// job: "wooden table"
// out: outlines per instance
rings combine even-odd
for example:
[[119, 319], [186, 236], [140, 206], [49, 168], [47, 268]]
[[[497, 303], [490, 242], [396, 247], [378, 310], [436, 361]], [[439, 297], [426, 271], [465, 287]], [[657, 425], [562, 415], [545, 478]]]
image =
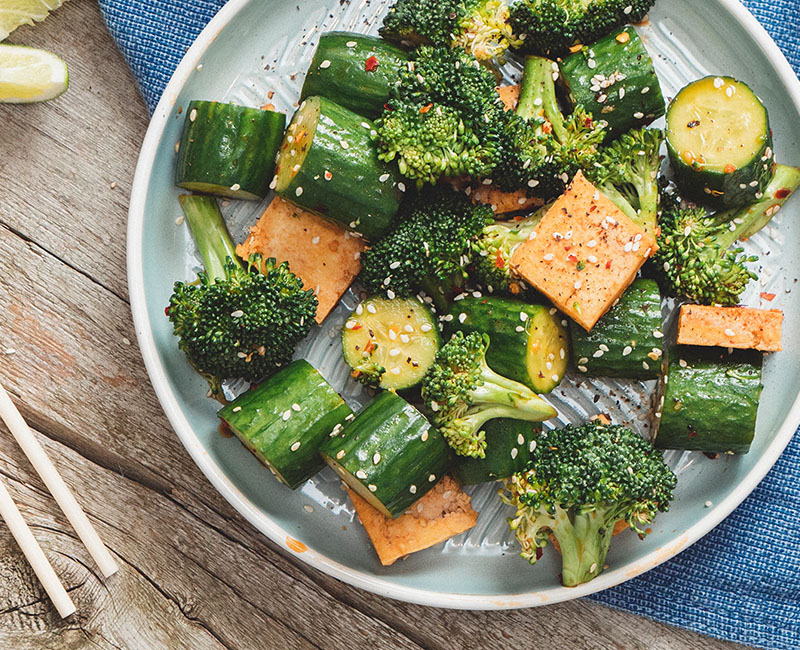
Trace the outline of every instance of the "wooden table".
[[18, 29], [8, 41], [45, 48], [60, 54], [70, 65], [71, 88], [61, 99], [40, 105], [0, 106], [0, 372], [0, 376], [122, 567], [120, 572], [103, 583], [87, 553], [7, 431], [0, 425], [0, 471], [10, 484], [11, 492], [77, 605], [78, 614], [60, 621], [7, 530], [0, 523], [0, 648], [22, 650], [30, 648], [229, 649], [473, 648], [488, 649], [522, 648], [653, 650], [719, 650], [738, 647], [581, 600], [537, 609], [495, 612], [462, 612], [438, 610], [388, 600], [341, 583], [284, 554], [238, 515], [196, 468], [169, 425], [152, 391], [135, 341], [126, 286], [126, 216], [134, 168], [149, 117], [131, 75], [104, 26], [97, 5], [89, 0], [72, 0], [38, 27]]

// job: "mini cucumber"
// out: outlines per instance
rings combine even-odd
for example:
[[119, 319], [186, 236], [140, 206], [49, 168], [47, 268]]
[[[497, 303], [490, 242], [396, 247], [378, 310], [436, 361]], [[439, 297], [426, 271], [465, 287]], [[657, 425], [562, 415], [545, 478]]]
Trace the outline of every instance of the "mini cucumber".
[[656, 281], [641, 278], [634, 281], [621, 297], [618, 303], [605, 314], [588, 333], [581, 327], [571, 322], [570, 331], [576, 368], [579, 373], [594, 377], [614, 377], [636, 379], [654, 379], [660, 376], [663, 340], [660, 291]]
[[495, 297], [469, 297], [453, 302], [450, 313], [445, 320], [445, 335], [448, 339], [456, 330], [489, 334], [491, 342], [486, 355], [487, 364], [497, 373], [525, 384], [538, 393], [549, 393], [560, 383], [566, 371], [569, 360], [569, 342], [566, 328], [560, 323], [563, 317], [552, 308], [542, 305], [533, 305], [514, 299]]
[[570, 108], [580, 105], [597, 120], [606, 121], [609, 139], [635, 128], [647, 125], [665, 114], [665, 103], [652, 60], [634, 27], [626, 26], [568, 56], [561, 62], [559, 78]]
[[283, 137], [286, 117], [283, 113], [211, 101], [192, 101], [188, 105], [178, 152], [175, 173], [175, 183], [183, 189], [237, 199], [259, 200], [266, 197], [275, 168], [276, 155]]
[[742, 453], [748, 453], [754, 435], [759, 398], [762, 390], [761, 379], [762, 354], [749, 351], [736, 351], [730, 355], [726, 350], [710, 348], [676, 347], [670, 349], [660, 420], [653, 442], [657, 448]]
[[416, 298], [403, 299], [397, 298], [391, 300], [378, 297], [372, 297], [360, 303], [345, 323], [342, 333], [342, 340], [344, 359], [351, 368], [354, 377], [368, 385], [389, 390], [407, 389], [417, 385], [433, 362], [440, 345], [439, 328], [429, 309]]
[[319, 453], [320, 445], [328, 439], [331, 431], [352, 417], [352, 412], [339, 395], [309, 363], [303, 360], [298, 360], [285, 367], [263, 383], [241, 395], [220, 410], [217, 414], [239, 438], [273, 473], [276, 477], [294, 490], [324, 466]]
[[355, 419], [341, 427], [321, 448], [322, 457], [352, 489], [379, 511], [389, 517], [397, 517], [432, 488], [447, 470], [450, 464], [449, 448], [443, 437], [431, 426], [423, 415], [395, 393], [385, 390], [356, 415]]
[[399, 69], [408, 64], [409, 56], [407, 52], [379, 38], [351, 32], [328, 32], [321, 35], [302, 89], [301, 100], [314, 96], [324, 96], [342, 106], [371, 119], [379, 117], [384, 109], [384, 104], [389, 100], [390, 90], [397, 80]]
[[373, 124], [365, 118], [323, 97], [309, 97], [300, 106], [288, 128], [282, 145], [275, 177], [272, 183], [277, 195], [303, 208], [342, 225], [372, 241], [381, 237], [387, 233], [399, 208], [405, 186], [396, 165], [380, 161], [372, 139]]
[[667, 148], [677, 183], [683, 195], [718, 209], [740, 207], [760, 199], [774, 175], [775, 162], [768, 113], [762, 102], [746, 84], [729, 77], [709, 76], [691, 83], [683, 88], [671, 102], [667, 114]]
[[536, 444], [535, 439], [541, 430], [540, 424], [513, 419], [499, 418], [487, 422], [484, 427], [487, 445], [484, 458], [456, 456], [453, 475], [463, 484], [473, 484], [502, 479], [525, 469], [530, 459], [531, 446]]

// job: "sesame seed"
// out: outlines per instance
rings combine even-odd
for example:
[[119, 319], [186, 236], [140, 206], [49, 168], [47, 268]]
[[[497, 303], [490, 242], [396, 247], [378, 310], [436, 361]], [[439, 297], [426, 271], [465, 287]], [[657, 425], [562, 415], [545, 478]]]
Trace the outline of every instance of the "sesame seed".
[[603, 351], [598, 349], [598, 350], [595, 351], [592, 356], [595, 358], [599, 358], [603, 356], [604, 352]]
[[713, 504], [712, 501], [708, 500], [706, 502], [705, 500], [704, 506], [707, 508], [711, 508]]
[[297, 197], [301, 196], [303, 193], [303, 188], [302, 186], [298, 186], [296, 189], [295, 193]]
[[583, 365], [578, 365], [577, 368], [580, 372], [585, 373], [588, 371], [587, 367]]
[[377, 491], [377, 486], [374, 484], [369, 484], [368, 487], [369, 490], [374, 493], [375, 492]]
[[661, 331], [655, 330], [653, 332], [653, 336], [658, 339], [663, 338], [663, 334]]
[[732, 337], [735, 336], [735, 332], [730, 328], [728, 328], [724, 330], [724, 332], [728, 337]]
[[345, 324], [346, 329], [353, 329], [357, 323], [353, 320], [348, 320]]
[[320, 69], [326, 69], [330, 67], [331, 63], [330, 61], [326, 59], [321, 62], [319, 66]]
[[527, 313], [523, 312], [520, 312], [520, 319], [522, 322], [526, 322], [527, 321], [529, 317]]
[[467, 318], [467, 314], [465, 313], [460, 313], [458, 317], [459, 322], [463, 324], [465, 322]]
[[644, 115], [642, 112], [638, 112], [638, 111], [634, 113], [633, 116], [636, 119], [641, 119], [645, 116]]
[[620, 87], [618, 95], [620, 100], [624, 98], [625, 94], [625, 87]]
[[247, 356], [248, 355], [243, 352], [238, 352], [237, 355], [238, 358], [246, 358]]
[[316, 245], [319, 244], [320, 240], [320, 237], [318, 236], [314, 236], [312, 239], [312, 245]]
[[239, 183], [235, 183], [230, 187], [231, 191], [239, 191], [241, 187]]
[[282, 415], [282, 420], [287, 421], [291, 418], [292, 413], [291, 409], [287, 409]]
[[388, 335], [391, 341], [392, 339], [393, 341], [397, 339], [397, 334], [393, 329], [389, 329], [391, 330], [388, 330]]
[[626, 252], [631, 252], [633, 247], [633, 242], [628, 241], [624, 246], [623, 249]]
[[622, 352], [623, 357], [624, 356], [628, 356], [632, 351], [632, 347], [630, 346], [625, 346], [625, 347]]
[[430, 474], [428, 478], [429, 483], [430, 482], [434, 482], [436, 479], [436, 478], [435, 474]]
[[401, 334], [400, 337], [401, 342], [405, 343], [409, 343], [410, 339], [410, 338], [407, 334], [403, 333], [405, 334]]
[[597, 346], [604, 352], [609, 352], [609, 350], [608, 346], [602, 343]]
[[293, 452], [297, 451], [300, 447], [301, 446], [301, 442], [299, 441], [297, 441], [291, 445], [290, 450]]
[[581, 288], [582, 284], [583, 283], [579, 280], [578, 279], [573, 285], [576, 290], [578, 290]]
[[351, 48], [357, 47], [355, 46], [357, 45], [356, 41], [349, 41], [346, 43], [346, 47]]
[[594, 239], [587, 241], [586, 246], [589, 248], [593, 248], [597, 246], [597, 241]]
[[340, 142], [341, 147], [345, 149], [349, 149], [350, 146], [348, 141], [342, 140]]
[[372, 460], [373, 464], [377, 464], [380, 463], [381, 459], [381, 454], [377, 451], [373, 456]]
[[523, 445], [525, 441], [525, 439], [523, 435], [521, 434], [519, 434], [517, 438], [517, 441], [518, 445]]
[[243, 409], [242, 408], [241, 406], [237, 406], [232, 409], [233, 412], [239, 412]]
[[371, 303], [366, 306], [367, 311], [372, 314], [376, 314], [377, 312], [377, 310], [375, 306]]
[[587, 260], [588, 262], [593, 264], [598, 262], [598, 258], [596, 256], [592, 255], [591, 255], [587, 257]]
[[646, 86], [641, 89], [641, 94], [646, 94], [650, 91], [650, 87], [648, 86]]
[[554, 382], [558, 382], [559, 381], [559, 377], [557, 374], [553, 374], [551, 377], [551, 378]]
[[277, 175], [275, 176], [274, 176], [269, 186], [270, 189], [274, 190], [277, 185], [278, 179]]
[[300, 412], [301, 410], [301, 408], [299, 404], [297, 403], [293, 403], [292, 405], [292, 409], [296, 412]]
[[513, 447], [511, 450], [510, 455], [512, 459], [516, 459], [516, 458], [518, 454], [518, 449], [517, 447]]
[[587, 64], [587, 66], [591, 69], [597, 68], [596, 67], [596, 61], [593, 59], [588, 59]]
[[527, 184], [528, 184], [528, 186], [532, 188], [536, 187], [539, 183], [540, 182], [536, 179], [530, 179]]
[[427, 429], [422, 433], [421, 437], [421, 441], [425, 443], [428, 439], [429, 435], [429, 431]]
[[566, 353], [564, 348], [561, 348], [559, 352], [560, 359], [565, 359], [565, 357]]
[[554, 259], [554, 254], [550, 253], [543, 255], [543, 260], [546, 261], [550, 261]]
[[395, 293], [391, 290], [387, 290], [387, 297], [391, 300], [395, 298]]
[[386, 182], [390, 177], [390, 174], [388, 173], [383, 173], [379, 178], [379, 182], [384, 183], [382, 182]]
[[728, 86], [725, 91], [726, 95], [730, 98], [732, 97], [734, 92], [734, 88], [732, 86]]
[[439, 407], [440, 408], [437, 402], [433, 401], [431, 401], [429, 405], [432, 411], [435, 412], [439, 411]]
[[405, 192], [406, 191], [406, 187], [404, 183], [402, 182], [398, 182], [397, 186], [398, 188], [401, 192]]
[[193, 122], [196, 120], [197, 115], [197, 111], [196, 109], [192, 109], [189, 116], [190, 121]]
[[356, 477], [362, 480], [364, 480], [368, 477], [365, 471], [361, 469], [359, 469], [356, 473]]
[[588, 362], [588, 358], [586, 357], [581, 357], [578, 361], [578, 363], [583, 364], [587, 363]]
[[649, 365], [645, 360], [644, 362], [643, 360], [642, 365], [645, 370], [649, 370]]
[[[631, 5], [627, 5], [623, 11], [623, 12], [625, 15], [629, 15], [632, 11], [632, 7]], [[591, 569], [592, 573], [596, 567], [595, 565], [595, 567]]]
[[415, 484], [414, 486], [413, 484], [409, 486], [409, 491], [411, 494], [415, 494], [417, 492], [417, 488]]
[[520, 325], [521, 326], [516, 326], [515, 331], [518, 332], [524, 332], [525, 330], [525, 328], [524, 327]]
[[428, 323], [424, 323], [419, 329], [423, 332], [428, 332], [432, 330], [432, 325]]
[[341, 460], [345, 455], [345, 450], [343, 449], [336, 453], [336, 459]]

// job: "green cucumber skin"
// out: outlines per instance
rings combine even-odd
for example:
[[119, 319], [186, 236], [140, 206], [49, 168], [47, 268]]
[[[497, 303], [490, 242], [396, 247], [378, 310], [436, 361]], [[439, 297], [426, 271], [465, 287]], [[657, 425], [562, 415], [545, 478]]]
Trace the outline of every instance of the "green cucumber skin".
[[[486, 355], [486, 361], [490, 368], [499, 374], [523, 383], [538, 393], [549, 393], [560, 383], [562, 376], [555, 382], [547, 372], [536, 376], [529, 375], [527, 365], [527, 353], [530, 338], [536, 335], [536, 330], [532, 330], [532, 323], [540, 318], [552, 319], [559, 331], [559, 337], [566, 356], [570, 355], [567, 332], [559, 322], [560, 314], [550, 315], [550, 307], [529, 304], [518, 300], [496, 297], [468, 297], [453, 303], [450, 314], [452, 318], [445, 322], [444, 333], [446, 341], [458, 330], [468, 333], [473, 331], [489, 335], [490, 343]], [[529, 317], [525, 322], [521, 321], [521, 311]], [[560, 350], [554, 350], [555, 354], [560, 356]]]
[[454, 476], [464, 485], [475, 484], [502, 479], [526, 468], [530, 458], [530, 448], [532, 441], [536, 440], [541, 430], [540, 424], [505, 418], [498, 418], [487, 422], [483, 428], [486, 434], [487, 445], [484, 458], [457, 457], [453, 471]]
[[[581, 327], [572, 322], [570, 328], [573, 352], [578, 374], [594, 377], [611, 377], [647, 380], [659, 378], [662, 363], [663, 339], [661, 305], [661, 297], [657, 281], [641, 278], [634, 281], [620, 298], [619, 302], [604, 315], [588, 333]], [[632, 350], [626, 355], [622, 353], [628, 346]], [[598, 347], [602, 344], [609, 348], [607, 352]], [[600, 357], [595, 356], [599, 351], [603, 353]]]
[[[216, 102], [195, 100], [188, 104], [176, 163], [175, 184], [185, 189], [196, 190], [195, 184], [218, 186], [217, 195], [242, 199], [262, 199], [266, 197], [275, 168], [275, 160], [283, 137], [286, 120], [284, 113]], [[240, 185], [240, 190], [230, 190], [234, 185]]]
[[[559, 79], [570, 108], [580, 105], [597, 120], [604, 120], [608, 125], [608, 139], [612, 139], [629, 130], [647, 125], [665, 114], [665, 103], [652, 60], [635, 29], [627, 26], [568, 56], [561, 62]], [[608, 87], [593, 91], [593, 77], [600, 74], [609, 79], [615, 73], [622, 74], [626, 77]], [[616, 38], [621, 33], [628, 33], [628, 42], [620, 43]], [[622, 100], [619, 95], [622, 87], [625, 91]], [[595, 67], [588, 66], [590, 60], [595, 62]], [[597, 101], [605, 96], [605, 101]], [[639, 112], [643, 116], [635, 117]]]
[[[748, 453], [754, 435], [759, 398], [761, 393], [761, 354], [738, 351], [729, 355], [726, 351], [708, 348], [676, 347], [670, 350], [663, 404], [659, 426], [653, 442], [656, 448], [723, 452]], [[681, 367], [681, 360], [686, 361], [686, 367]]]
[[[379, 161], [371, 134], [374, 125], [363, 117], [324, 98], [319, 98], [321, 110], [315, 135], [303, 164], [285, 190], [279, 193], [284, 199], [363, 235], [367, 240], [374, 241], [387, 233], [399, 208], [403, 193], [397, 185], [403, 183], [395, 164]], [[330, 181], [323, 179], [326, 171], [331, 173]], [[379, 179], [385, 175], [389, 175], [383, 183]], [[347, 142], [345, 149], [340, 142]], [[292, 146], [285, 142], [283, 147]]]
[[[774, 176], [776, 163], [770, 126], [768, 112], [764, 106], [766, 128], [763, 144], [750, 163], [729, 173], [695, 168], [682, 159], [670, 141], [668, 127], [666, 143], [669, 159], [672, 166], [676, 183], [685, 197], [718, 210], [723, 209], [741, 207], [755, 202], [760, 198]], [[727, 77], [719, 77], [727, 81], [734, 81], [747, 89], [754, 94], [747, 84]], [[680, 98], [680, 91], [670, 104], [670, 109]], [[667, 127], [670, 118], [668, 109], [667, 114]], [[754, 181], [757, 185], [751, 186]]]
[[[332, 430], [352, 415], [352, 411], [319, 372], [304, 360], [298, 360], [287, 366], [265, 382], [241, 395], [219, 411], [218, 415], [255, 454], [280, 474], [279, 478], [294, 490], [323, 467], [324, 463], [319, 454], [319, 448], [328, 438]], [[301, 445], [294, 451], [290, 448], [299, 441]], [[294, 403], [300, 407], [299, 412], [293, 408]], [[283, 417], [286, 412], [290, 413], [288, 420]]]
[[[451, 459], [448, 445], [442, 436], [430, 425], [425, 417], [402, 398], [390, 391], [383, 391], [335, 436], [330, 438], [320, 449], [324, 457], [336, 460], [350, 475], [363, 484], [393, 517], [397, 517], [432, 488], [449, 468]], [[358, 471], [363, 471], [367, 478], [357, 477]], [[376, 454], [381, 455], [375, 464]], [[374, 490], [369, 489], [370, 485], [376, 486]], [[412, 493], [411, 486], [416, 486]]]
[[[351, 32], [329, 32], [321, 35], [318, 46], [311, 63], [302, 89], [301, 100], [311, 96], [323, 96], [363, 116], [374, 119], [380, 116], [390, 95], [390, 90], [397, 80], [400, 68], [407, 65], [409, 56], [405, 51], [379, 38]], [[378, 60], [378, 67], [372, 72], [366, 71], [366, 61], [373, 56]], [[326, 67], [320, 67], [324, 61], [330, 62]]]

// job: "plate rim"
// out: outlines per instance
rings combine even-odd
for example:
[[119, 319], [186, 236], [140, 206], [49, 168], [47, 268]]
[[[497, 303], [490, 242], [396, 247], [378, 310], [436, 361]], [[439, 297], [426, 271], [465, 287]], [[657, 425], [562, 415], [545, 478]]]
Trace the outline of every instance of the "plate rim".
[[[142, 237], [147, 188], [161, 136], [181, 90], [212, 43], [234, 17], [254, 0], [229, 0], [203, 29], [186, 53], [170, 79], [152, 115], [140, 152], [131, 189], [127, 233], [127, 267], [129, 298], [136, 335], [145, 366], [158, 400], [172, 427], [196, 464], [215, 488], [250, 524], [277, 544], [283, 551], [337, 579], [379, 595], [421, 605], [459, 609], [490, 610], [530, 607], [570, 600], [604, 590], [638, 576], [670, 559], [693, 544], [719, 524], [753, 491], [776, 462], [800, 424], [800, 392], [770, 445], [740, 483], [731, 492], [677, 538], [655, 549], [636, 562], [605, 572], [590, 582], [576, 587], [555, 587], [529, 592], [501, 595], [454, 593], [399, 585], [335, 561], [311, 548], [298, 552], [296, 542], [286, 529], [277, 524], [236, 488], [220, 466], [215, 463], [198, 439], [170, 388], [166, 371], [159, 358], [147, 309], [142, 262]], [[770, 62], [797, 109], [800, 110], [800, 81], [778, 46], [755, 17], [739, 0], [717, 0], [750, 35]]]

